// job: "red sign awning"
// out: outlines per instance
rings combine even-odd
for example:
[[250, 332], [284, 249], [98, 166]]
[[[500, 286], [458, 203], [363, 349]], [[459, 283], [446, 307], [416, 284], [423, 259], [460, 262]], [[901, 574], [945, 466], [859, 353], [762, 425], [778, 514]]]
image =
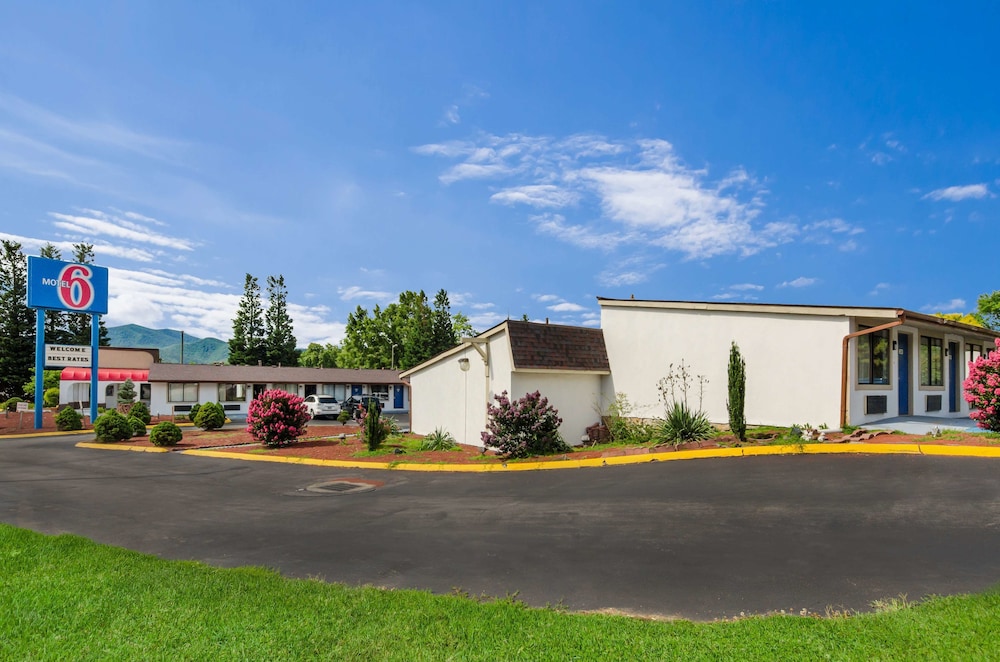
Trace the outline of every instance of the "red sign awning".
[[[104, 368], [98, 368], [98, 381], [103, 382], [123, 382], [127, 379], [131, 379], [134, 382], [148, 382], [148, 370]], [[91, 370], [88, 368], [67, 367], [62, 370], [60, 379], [63, 381], [85, 381], [89, 382], [91, 378]]]

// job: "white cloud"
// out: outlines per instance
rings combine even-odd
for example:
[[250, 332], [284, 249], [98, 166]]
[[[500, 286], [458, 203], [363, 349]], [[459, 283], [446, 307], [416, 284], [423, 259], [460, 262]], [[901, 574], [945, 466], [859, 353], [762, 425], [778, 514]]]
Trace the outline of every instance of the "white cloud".
[[93, 210], [82, 210], [87, 215], [72, 215], [50, 212], [49, 216], [56, 219], [55, 226], [68, 231], [90, 236], [100, 236], [105, 235], [138, 243], [150, 244], [174, 250], [191, 251], [194, 247], [193, 243], [185, 239], [171, 237], [151, 231], [147, 227], [120, 217]]
[[966, 310], [966, 300], [959, 298], [954, 298], [948, 301], [931, 305], [925, 306], [921, 309], [927, 312], [943, 313], [952, 312], [960, 312]]
[[444, 121], [449, 124], [458, 124], [462, 121], [459, 112], [459, 107], [453, 103], [445, 109], [444, 116]]
[[416, 153], [461, 161], [443, 171], [439, 178], [445, 185], [465, 179], [515, 178], [516, 183], [490, 195], [491, 202], [553, 208], [580, 207], [580, 213], [589, 215], [586, 222], [572, 222], [556, 215], [533, 217], [537, 231], [582, 248], [612, 250], [624, 244], [655, 246], [682, 253], [688, 258], [705, 258], [722, 254], [749, 255], [790, 240], [798, 230], [790, 223], [757, 225], [766, 192], [743, 167], [736, 167], [713, 183], [706, 169], [689, 168], [679, 159], [670, 143], [664, 140], [611, 141], [599, 135], [576, 135], [561, 140], [512, 134], [504, 136], [482, 135], [473, 141], [417, 146]]
[[810, 286], [815, 284], [818, 282], [818, 278], [805, 277], [799, 277], [793, 280], [783, 282], [777, 286], [781, 288], [788, 287], [793, 287], [798, 288]]
[[970, 199], [982, 199], [988, 197], [994, 197], [985, 183], [978, 184], [953, 186], [934, 190], [924, 195], [922, 199], [929, 199], [935, 201], [940, 201], [945, 200], [953, 202], [957, 202]]
[[877, 165], [883, 166], [894, 160], [891, 156], [883, 152], [875, 152], [871, 157], [871, 161]]
[[756, 284], [750, 283], [743, 283], [741, 284], [730, 285], [728, 289], [735, 291], [761, 291], [765, 289], [764, 286]]
[[546, 309], [556, 312], [581, 312], [587, 309], [583, 306], [569, 302], [564, 302], [549, 306]]
[[380, 301], [388, 301], [393, 299], [395, 295], [389, 292], [373, 290], [367, 290], [359, 286], [351, 286], [349, 287], [338, 287], [338, 293], [342, 301], [351, 301], [359, 299], [368, 299]]
[[839, 218], [833, 218], [807, 224], [802, 228], [804, 232], [827, 232], [837, 234], [855, 235], [865, 232], [864, 228], [852, 225]]
[[508, 205], [519, 204], [526, 204], [530, 206], [539, 207], [559, 208], [575, 204], [580, 197], [577, 193], [549, 184], [536, 184], [508, 188], [494, 194], [490, 197], [490, 201]]
[[890, 288], [890, 284], [883, 282], [879, 282], [881, 283], [877, 283], [869, 293], [870, 296], [878, 296], [882, 292]]
[[553, 294], [532, 294], [531, 298], [541, 303], [545, 303], [557, 301], [561, 301], [563, 299], [557, 295]]

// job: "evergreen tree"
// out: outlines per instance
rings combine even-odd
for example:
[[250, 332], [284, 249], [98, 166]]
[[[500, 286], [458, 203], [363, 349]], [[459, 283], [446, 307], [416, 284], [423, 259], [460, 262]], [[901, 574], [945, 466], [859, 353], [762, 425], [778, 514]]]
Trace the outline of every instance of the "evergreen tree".
[[269, 276], [267, 281], [268, 301], [268, 308], [265, 316], [266, 346], [267, 365], [294, 366], [298, 364], [298, 357], [299, 353], [296, 348], [296, 339], [293, 334], [292, 319], [287, 312], [287, 291], [283, 275], [277, 277]]
[[430, 355], [434, 356], [451, 348], [458, 344], [458, 339], [454, 328], [454, 324], [450, 309], [450, 303], [447, 291], [441, 288], [435, 297], [432, 318], [432, 335]]
[[233, 337], [229, 342], [229, 357], [228, 362], [232, 365], [256, 365], [265, 361], [267, 357], [265, 352], [263, 314], [260, 293], [260, 289], [257, 278], [248, 273], [246, 273], [244, 294], [239, 304], [236, 317], [233, 321]]
[[[72, 344], [72, 336], [69, 326], [69, 317], [66, 312], [55, 310], [46, 310], [45, 315], [45, 342], [49, 344]], [[61, 251], [51, 243], [47, 243], [41, 248], [40, 257], [56, 260], [62, 260]], [[90, 345], [89, 336], [85, 344]]]
[[18, 242], [3, 240], [0, 244], [0, 399], [22, 396], [22, 385], [32, 377], [34, 364], [35, 322], [33, 311], [26, 306], [27, 282], [27, 261]]
[[[91, 346], [91, 325], [92, 315], [88, 313], [66, 313], [67, 319], [67, 344]], [[93, 264], [95, 256], [92, 244], [79, 243], [74, 245], [73, 261], [82, 264]], [[110, 340], [103, 316], [98, 316], [99, 330], [99, 346], [110, 346]]]

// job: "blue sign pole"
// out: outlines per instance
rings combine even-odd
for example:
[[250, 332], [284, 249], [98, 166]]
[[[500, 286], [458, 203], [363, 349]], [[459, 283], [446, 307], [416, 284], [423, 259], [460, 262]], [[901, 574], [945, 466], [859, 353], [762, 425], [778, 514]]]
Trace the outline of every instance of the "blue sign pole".
[[44, 380], [44, 367], [45, 363], [44, 350], [44, 331], [45, 311], [42, 309], [36, 309], [36, 339], [35, 382], [35, 401], [34, 428], [37, 430], [43, 428]]
[[91, 405], [90, 410], [91, 424], [93, 425], [97, 418], [98, 404], [98, 357], [100, 333], [99, 316], [97, 313], [91, 315], [91, 322], [92, 330], [91, 339], [92, 349], [91, 372], [91, 381], [90, 385], [91, 395]]

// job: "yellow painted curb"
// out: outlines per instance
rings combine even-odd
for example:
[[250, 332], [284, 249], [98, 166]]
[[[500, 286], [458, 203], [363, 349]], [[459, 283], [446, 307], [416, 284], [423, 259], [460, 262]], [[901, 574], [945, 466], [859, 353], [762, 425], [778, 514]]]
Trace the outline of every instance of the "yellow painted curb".
[[162, 453], [171, 452], [171, 448], [161, 447], [151, 447], [129, 446], [111, 444], [84, 442], [80, 442], [74, 445], [79, 448], [84, 448], [106, 450], [114, 450], [139, 452]]
[[86, 430], [63, 431], [45, 432], [35, 432], [31, 431], [10, 435], [0, 435], [0, 439], [25, 438], [59, 436], [85, 434], [94, 434], [92, 429]]

